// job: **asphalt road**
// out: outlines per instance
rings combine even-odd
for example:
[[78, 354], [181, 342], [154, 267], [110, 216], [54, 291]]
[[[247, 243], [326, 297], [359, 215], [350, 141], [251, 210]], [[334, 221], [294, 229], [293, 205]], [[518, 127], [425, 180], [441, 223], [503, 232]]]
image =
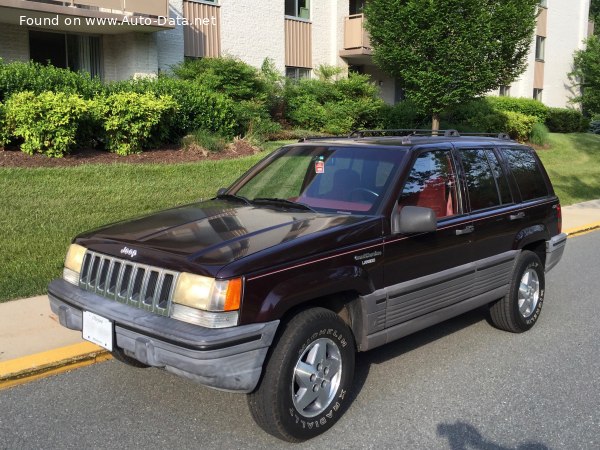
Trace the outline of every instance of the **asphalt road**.
[[[348, 412], [329, 433], [296, 448], [362, 448], [526, 450], [541, 449], [600, 449], [600, 269], [600, 231], [569, 239], [563, 262], [548, 275], [546, 299], [540, 320], [530, 332], [518, 335], [498, 331], [487, 323], [481, 310], [474, 312], [368, 353], [359, 355], [355, 387], [357, 394]], [[247, 409], [245, 397], [206, 389], [157, 369], [132, 369], [113, 360], [0, 392], [0, 449], [102, 448], [256, 448], [289, 446], [263, 433], [255, 426]]]

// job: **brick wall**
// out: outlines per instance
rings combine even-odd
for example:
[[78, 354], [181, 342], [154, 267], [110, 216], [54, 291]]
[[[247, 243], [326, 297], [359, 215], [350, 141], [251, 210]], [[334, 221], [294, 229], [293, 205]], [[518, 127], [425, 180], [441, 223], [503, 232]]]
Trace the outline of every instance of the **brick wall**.
[[28, 30], [26, 27], [17, 25], [2, 24], [0, 27], [0, 58], [4, 59], [5, 62], [16, 61], [29, 61], [29, 45]]

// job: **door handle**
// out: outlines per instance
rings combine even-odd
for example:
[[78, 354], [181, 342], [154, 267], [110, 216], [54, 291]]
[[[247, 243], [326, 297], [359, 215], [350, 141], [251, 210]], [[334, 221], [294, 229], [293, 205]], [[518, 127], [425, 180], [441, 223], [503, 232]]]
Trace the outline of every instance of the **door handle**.
[[474, 232], [475, 228], [473, 225], [469, 225], [463, 229], [459, 229], [455, 231], [455, 234], [458, 235], [465, 235]]
[[520, 212], [516, 214], [511, 214], [509, 217], [510, 220], [512, 221], [522, 219], [525, 217], [525, 213], [524, 212]]

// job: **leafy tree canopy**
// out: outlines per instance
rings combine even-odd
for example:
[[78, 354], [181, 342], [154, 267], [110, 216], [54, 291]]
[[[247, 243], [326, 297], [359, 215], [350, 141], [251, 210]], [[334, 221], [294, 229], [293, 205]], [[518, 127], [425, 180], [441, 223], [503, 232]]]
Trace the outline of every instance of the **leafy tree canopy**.
[[435, 129], [439, 113], [450, 106], [462, 103], [504, 85], [508, 85], [524, 71], [536, 24], [538, 0], [372, 0], [366, 4], [367, 29], [370, 33], [375, 62], [386, 72], [399, 79], [407, 94], [425, 112], [432, 115]]
[[574, 58], [573, 71], [569, 74], [574, 86], [579, 88], [580, 95], [572, 100], [575, 102], [580, 103], [585, 114], [591, 116], [600, 114], [600, 38], [597, 36], [592, 36], [586, 40], [586, 48], [575, 52]]

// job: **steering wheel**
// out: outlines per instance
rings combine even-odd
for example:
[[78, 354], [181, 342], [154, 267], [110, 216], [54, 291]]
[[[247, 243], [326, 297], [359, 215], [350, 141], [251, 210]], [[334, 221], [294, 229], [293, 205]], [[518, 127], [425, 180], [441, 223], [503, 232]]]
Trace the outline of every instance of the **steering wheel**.
[[366, 193], [374, 197], [375, 201], [378, 197], [379, 199], [379, 194], [376, 192], [372, 190], [366, 188], [358, 187], [360, 188], [355, 188], [350, 191], [350, 198], [353, 198], [355, 193], [359, 192]]

